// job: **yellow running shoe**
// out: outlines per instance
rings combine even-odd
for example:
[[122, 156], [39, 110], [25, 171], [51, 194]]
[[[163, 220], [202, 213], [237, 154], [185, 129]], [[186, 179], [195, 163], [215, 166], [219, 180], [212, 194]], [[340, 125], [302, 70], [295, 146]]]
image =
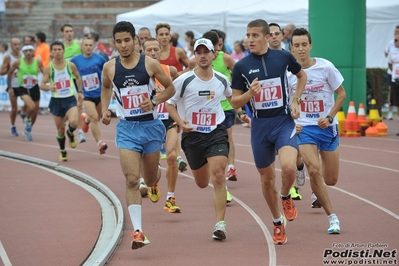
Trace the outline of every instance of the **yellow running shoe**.
[[226, 194], [227, 198], [226, 199], [226, 203], [230, 203], [232, 201], [232, 197], [230, 192], [227, 190], [226, 189]]
[[66, 161], [68, 160], [67, 155], [67, 154], [66, 150], [60, 150], [59, 161], [61, 162]]
[[164, 210], [170, 213], [181, 213], [181, 212], [180, 208], [176, 205], [176, 201], [174, 197], [169, 197], [167, 201], [166, 200]]
[[157, 184], [153, 186], [148, 189], [148, 195], [151, 201], [154, 203], [158, 202], [159, 199], [161, 194], [158, 188], [158, 185]]
[[69, 130], [67, 130], [67, 135], [69, 140], [69, 144], [71, 148], [75, 148], [77, 145], [77, 144], [74, 134], [69, 132]]
[[302, 198], [302, 197], [299, 192], [299, 188], [294, 186], [292, 188], [291, 186], [290, 193], [293, 200], [301, 200]]

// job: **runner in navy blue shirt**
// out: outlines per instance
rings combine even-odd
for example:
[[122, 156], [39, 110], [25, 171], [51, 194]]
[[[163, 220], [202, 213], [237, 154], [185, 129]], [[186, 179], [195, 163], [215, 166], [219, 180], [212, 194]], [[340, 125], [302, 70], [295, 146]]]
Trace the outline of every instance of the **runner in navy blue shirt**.
[[[299, 118], [299, 108], [300, 98], [305, 86], [307, 77], [301, 66], [291, 54], [287, 51], [272, 50], [268, 48], [268, 41], [270, 37], [270, 30], [267, 22], [258, 18], [247, 25], [247, 36], [249, 40], [249, 48], [252, 53], [235, 64], [232, 76], [232, 85], [233, 91], [232, 104], [235, 109], [248, 103], [253, 115], [251, 123], [251, 143], [256, 166], [261, 177], [263, 195], [269, 207], [273, 217], [274, 229], [273, 239], [275, 244], [285, 244], [287, 240], [285, 229], [286, 218], [291, 221], [297, 217], [297, 211], [290, 194], [290, 189], [295, 179], [296, 160], [298, 147], [294, 119]], [[280, 192], [280, 196], [282, 200], [284, 215], [279, 212], [277, 190], [275, 186], [275, 155], [278, 151], [282, 173], [282, 186]], [[298, 77], [298, 85], [294, 99], [290, 103], [286, 74], [286, 69]]]

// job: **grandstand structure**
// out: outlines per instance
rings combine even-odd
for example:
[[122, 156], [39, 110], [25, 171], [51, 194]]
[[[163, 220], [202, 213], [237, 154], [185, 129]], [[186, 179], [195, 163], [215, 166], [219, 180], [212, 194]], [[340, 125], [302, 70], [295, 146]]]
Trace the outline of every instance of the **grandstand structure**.
[[60, 28], [65, 22], [74, 26], [74, 36], [79, 39], [84, 36], [83, 29], [86, 26], [99, 33], [100, 38], [104, 40], [112, 36], [112, 28], [116, 22], [116, 15], [122, 13], [139, 9], [160, 1], [161, 0], [59, 0], [14, 0], [6, 2], [6, 14], [7, 28], [1, 33], [0, 42], [8, 42], [12, 36], [22, 38], [28, 35], [34, 36], [36, 32], [40, 31], [44, 32], [47, 36], [46, 42], [49, 43], [60, 38]]

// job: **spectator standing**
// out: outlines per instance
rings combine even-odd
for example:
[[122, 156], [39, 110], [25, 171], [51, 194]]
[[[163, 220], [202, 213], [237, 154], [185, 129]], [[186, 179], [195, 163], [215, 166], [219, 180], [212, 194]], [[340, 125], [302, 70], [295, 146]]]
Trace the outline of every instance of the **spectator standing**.
[[290, 51], [290, 46], [292, 34], [296, 27], [295, 24], [291, 23], [288, 23], [284, 29], [284, 33], [285, 45], [284, 49], [287, 51]]

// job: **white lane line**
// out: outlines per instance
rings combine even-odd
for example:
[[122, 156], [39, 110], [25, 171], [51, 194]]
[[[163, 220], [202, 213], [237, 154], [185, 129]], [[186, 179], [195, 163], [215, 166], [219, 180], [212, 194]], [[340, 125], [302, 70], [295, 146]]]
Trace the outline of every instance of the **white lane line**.
[[340, 144], [339, 146], [342, 147], [353, 149], [367, 150], [369, 151], [376, 152], [391, 153], [395, 154], [399, 154], [399, 151], [389, 150], [376, 149], [367, 147], [363, 147], [347, 145]]
[[391, 211], [373, 202], [366, 199], [355, 194], [342, 189], [337, 187], [331, 186], [328, 187], [331, 188], [341, 192], [358, 199], [367, 203], [388, 214], [397, 219], [398, 221], [399, 219], [399, 215], [398, 215]]
[[3, 245], [2, 244], [0, 240], [0, 258], [2, 259], [4, 266], [12, 266], [12, 265], [8, 257]]
[[349, 160], [340, 159], [340, 161], [348, 163], [356, 164], [369, 167], [378, 169], [387, 171], [391, 171], [394, 172], [399, 173], [399, 170], [383, 167], [377, 165], [373, 165], [365, 163], [357, 162]]

